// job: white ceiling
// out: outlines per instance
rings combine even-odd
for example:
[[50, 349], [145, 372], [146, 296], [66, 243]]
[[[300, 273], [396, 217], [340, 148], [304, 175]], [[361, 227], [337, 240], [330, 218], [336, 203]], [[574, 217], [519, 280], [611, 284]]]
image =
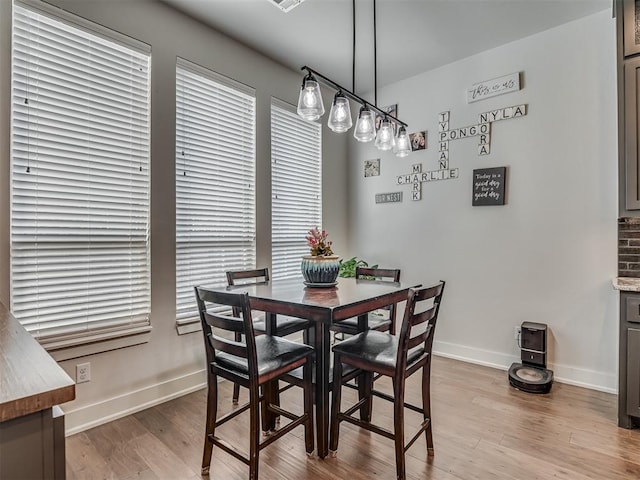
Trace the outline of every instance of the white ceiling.
[[[376, 21], [377, 38], [378, 88], [394, 82], [556, 26], [612, 7], [612, 0], [377, 0]], [[352, 0], [306, 0], [286, 14], [267, 0], [162, 0], [252, 48], [295, 70], [307, 65], [356, 93], [372, 92], [374, 83], [373, 16], [373, 0], [356, 0], [356, 86], [352, 88], [352, 56], [353, 34]]]

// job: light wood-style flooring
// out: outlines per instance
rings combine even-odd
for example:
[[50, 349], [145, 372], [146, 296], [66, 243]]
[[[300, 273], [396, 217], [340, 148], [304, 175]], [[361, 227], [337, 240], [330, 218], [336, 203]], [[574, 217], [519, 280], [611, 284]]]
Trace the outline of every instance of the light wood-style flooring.
[[[616, 396], [557, 383], [549, 395], [536, 395], [520, 392], [509, 386], [506, 372], [435, 356], [432, 373], [432, 391], [435, 456], [428, 459], [423, 436], [407, 451], [407, 478], [412, 479], [456, 480], [523, 479], [625, 479], [640, 479], [640, 431], [617, 428]], [[199, 479], [204, 427], [206, 392], [203, 390], [66, 438], [68, 480], [113, 479]], [[262, 451], [260, 457], [260, 479], [265, 480], [347, 479], [352, 480], [395, 479], [394, 448], [391, 441], [343, 422], [337, 457], [321, 460], [305, 456], [302, 426]], [[215, 449], [210, 478], [225, 480], [248, 479], [248, 467], [221, 451]], [[245, 414], [219, 430], [246, 451], [248, 426]], [[390, 427], [392, 410], [381, 400], [374, 401], [374, 419]], [[416, 373], [407, 384], [407, 399], [420, 403], [419, 377]], [[231, 409], [231, 385], [224, 381], [220, 388], [222, 398], [219, 413]], [[300, 405], [302, 396], [297, 389], [289, 389], [282, 399], [283, 405]], [[406, 411], [408, 436], [419, 423], [419, 415]], [[354, 395], [345, 388], [343, 403]], [[382, 383], [382, 389], [390, 389], [390, 384]], [[241, 391], [241, 402], [247, 392]]]

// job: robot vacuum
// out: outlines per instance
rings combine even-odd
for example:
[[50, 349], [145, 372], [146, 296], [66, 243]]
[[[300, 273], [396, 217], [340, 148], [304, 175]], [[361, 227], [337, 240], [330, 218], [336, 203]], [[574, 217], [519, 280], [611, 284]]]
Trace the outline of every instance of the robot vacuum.
[[543, 394], [548, 393], [551, 389], [553, 381], [553, 371], [546, 369], [546, 362], [547, 326], [543, 324], [531, 322], [523, 322], [521, 326], [520, 342], [522, 363], [513, 363], [509, 369], [508, 376], [510, 385], [519, 390], [530, 393], [536, 393]]

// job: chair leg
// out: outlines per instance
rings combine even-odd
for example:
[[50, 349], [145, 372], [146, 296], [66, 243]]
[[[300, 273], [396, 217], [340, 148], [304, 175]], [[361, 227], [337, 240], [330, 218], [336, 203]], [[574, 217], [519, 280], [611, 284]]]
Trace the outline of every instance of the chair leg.
[[342, 368], [341, 357], [338, 353], [334, 355], [333, 380], [332, 399], [330, 425], [330, 444], [329, 449], [335, 455], [338, 446], [339, 426], [338, 416], [340, 412], [342, 383]]
[[259, 395], [259, 389], [255, 386], [250, 386], [250, 439], [249, 458], [250, 480], [258, 480], [259, 455], [260, 445], [260, 406], [258, 401]]
[[306, 451], [309, 456], [313, 454], [314, 448], [313, 406], [313, 389], [312, 378], [313, 362], [311, 361], [311, 357], [308, 357], [303, 369], [304, 383], [304, 410], [307, 417], [307, 421], [304, 426], [305, 432], [305, 443]]
[[239, 395], [240, 387], [238, 383], [234, 383], [233, 391], [232, 404], [235, 406], [239, 404]]
[[367, 401], [360, 409], [360, 419], [367, 422], [371, 422], [373, 399], [372, 393], [373, 383], [373, 372], [364, 371], [357, 379], [359, 395], [359, 401], [366, 397]]
[[[240, 386], [238, 383], [234, 383], [232, 401], [233, 406], [238, 405], [239, 401], [239, 396]], [[237, 332], [236, 332], [234, 336], [234, 340], [239, 343], [242, 339], [242, 334]]]
[[394, 407], [394, 426], [395, 448], [397, 480], [406, 480], [406, 473], [404, 447], [404, 381], [399, 380], [394, 378], [393, 382], [394, 398], [395, 396]]
[[268, 408], [268, 404], [273, 403], [272, 390], [272, 385], [269, 381], [261, 386], [263, 399], [260, 403], [260, 408], [262, 409], [261, 420], [261, 424], [262, 432], [268, 436], [273, 427], [271, 423], [271, 414]]
[[212, 456], [213, 444], [209, 438], [215, 434], [215, 429], [217, 413], [217, 377], [212, 375], [208, 380], [208, 391], [207, 400], [206, 419], [205, 438], [201, 474], [204, 475], [209, 475], [211, 460]]
[[434, 449], [432, 431], [430, 392], [430, 374], [431, 364], [430, 357], [425, 365], [424, 364], [422, 375], [422, 386], [423, 408], [423, 415], [425, 420], [429, 418], [429, 423], [425, 431], [428, 456], [434, 456]]

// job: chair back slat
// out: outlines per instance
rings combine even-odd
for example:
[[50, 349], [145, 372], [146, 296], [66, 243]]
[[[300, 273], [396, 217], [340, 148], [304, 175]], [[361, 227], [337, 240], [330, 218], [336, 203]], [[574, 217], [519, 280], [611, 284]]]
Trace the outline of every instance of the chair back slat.
[[[431, 332], [433, 326], [431, 322], [434, 318], [438, 309], [435, 305], [425, 311], [414, 315], [414, 321], [412, 324], [412, 331], [411, 336], [409, 339], [408, 349], [411, 349], [425, 342]], [[425, 323], [427, 323], [426, 328], [417, 329], [416, 327]], [[419, 333], [415, 334], [415, 330], [419, 330]]]
[[399, 269], [373, 268], [357, 266], [356, 269], [356, 279], [360, 279], [363, 277], [373, 277], [378, 280], [384, 280], [396, 282], [400, 281], [401, 270]]
[[216, 313], [212, 313], [205, 311], [203, 313], [207, 324], [212, 327], [233, 332], [244, 333], [244, 322], [240, 316], [233, 316]]
[[229, 286], [251, 283], [264, 282], [269, 281], [269, 272], [268, 268], [262, 268], [258, 269], [245, 270], [233, 271], [227, 271], [226, 273], [228, 284]]
[[[357, 266], [355, 275], [356, 279], [371, 278], [380, 281], [387, 281], [400, 282], [401, 269], [376, 268]], [[389, 311], [389, 319], [391, 323], [389, 330], [394, 335], [396, 327], [396, 303], [382, 308]]]
[[245, 343], [230, 341], [229, 339], [212, 334], [209, 337], [212, 346], [215, 352], [222, 352], [242, 358], [246, 359], [248, 354], [248, 350]]
[[[400, 331], [397, 362], [398, 366], [403, 369], [407, 366], [407, 352], [423, 343], [425, 352], [431, 353], [435, 328], [445, 284], [442, 280], [436, 285], [429, 287], [417, 289], [410, 289], [408, 293], [405, 313]], [[412, 335], [414, 326], [427, 324], [419, 333]]]
[[[210, 290], [200, 287], [194, 287], [200, 316], [208, 364], [215, 362], [216, 354], [223, 352], [246, 360], [249, 373], [257, 373], [255, 338], [248, 293], [244, 292], [236, 293]], [[239, 314], [230, 315], [221, 313], [217, 311], [220, 307], [226, 307]], [[244, 342], [235, 341], [232, 334], [244, 334]]]

